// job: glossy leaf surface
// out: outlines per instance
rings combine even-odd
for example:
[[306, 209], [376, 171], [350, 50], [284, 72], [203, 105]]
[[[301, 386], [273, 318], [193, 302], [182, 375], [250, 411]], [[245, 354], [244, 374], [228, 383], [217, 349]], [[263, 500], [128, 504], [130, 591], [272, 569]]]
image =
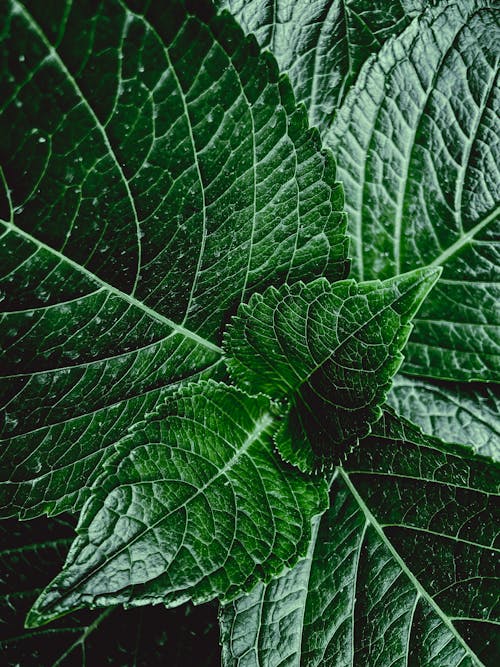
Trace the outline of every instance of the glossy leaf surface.
[[498, 69], [500, 34], [497, 11], [490, 2], [464, 0], [458, 3], [439, 3], [410, 24], [401, 35], [385, 44], [377, 55], [368, 61], [333, 123], [327, 141], [336, 153], [346, 193], [346, 202], [355, 249], [354, 275], [362, 279], [383, 278], [424, 265], [443, 266], [443, 276], [418, 316], [406, 354], [404, 370], [409, 373], [454, 380], [498, 380], [500, 376], [500, 260], [498, 256], [500, 181], [497, 129], [499, 102]]
[[252, 397], [235, 388], [209, 381], [190, 385], [171, 397], [157, 413], [117, 445], [116, 459], [112, 459], [83, 510], [77, 530], [78, 534], [63, 570], [41, 595], [28, 616], [28, 625], [34, 626], [47, 622], [61, 614], [81, 606], [158, 603], [175, 606], [188, 600], [199, 603], [214, 599], [229, 600], [250, 589], [261, 579], [269, 579], [304, 555], [310, 540], [312, 518], [327, 508], [327, 487], [325, 481], [310, 478], [285, 465], [274, 451], [271, 435], [276, 426], [277, 408], [263, 395]]
[[411, 329], [410, 321], [439, 275], [438, 269], [416, 271], [384, 282], [376, 281], [358, 284], [349, 280], [332, 284], [322, 279], [307, 284], [301, 283], [276, 289], [270, 288], [262, 294], [254, 294], [248, 304], [242, 304], [230, 325], [224, 339], [229, 369], [234, 380], [251, 393], [262, 392], [290, 402], [291, 408], [276, 435], [277, 446], [284, 459], [309, 472], [324, 463], [337, 462], [357, 439], [368, 434], [372, 423], [378, 419], [393, 377], [402, 362], [402, 351]]
[[499, 507], [500, 469], [461, 448], [446, 446], [419, 433], [414, 427], [386, 414], [374, 433], [353, 452], [344, 469], [340, 469], [331, 487], [331, 507], [316, 524], [315, 534], [307, 556], [293, 570], [222, 609], [223, 662], [224, 666], [311, 667], [410, 665], [415, 667], [497, 665], [500, 649], [497, 643], [499, 551], [497, 537]]
[[304, 109], [297, 109], [289, 83], [280, 78], [273, 58], [260, 55], [254, 38], [245, 39], [231, 17], [214, 18], [205, 3], [192, 3], [188, 11], [181, 2], [158, 3], [117, 1], [40, 3], [9, 0], [5, 5], [0, 68], [3, 103], [0, 118], [2, 181], [0, 197], [3, 376], [0, 399], [5, 415], [1, 434], [2, 514], [26, 517], [80, 508], [112, 447], [145, 413], [158, 407], [172, 383], [220, 374], [220, 336], [224, 324], [241, 300], [268, 285], [325, 275], [333, 279], [344, 277], [347, 267], [341, 187], [336, 183], [333, 157], [320, 148], [318, 133], [308, 129]]
[[[0, 31], [0, 279], [2, 362], [0, 445], [0, 515], [28, 517], [84, 508], [68, 564], [38, 600], [27, 621], [32, 627], [56, 618], [52, 643], [56, 663], [116, 660], [135, 643], [134, 664], [178, 659], [156, 650], [154, 613], [187, 600], [229, 602], [223, 619], [225, 663], [244, 665], [460, 666], [498, 664], [498, 467], [464, 449], [434, 440], [388, 413], [377, 423], [389, 387], [432, 266], [445, 268], [438, 287], [421, 311], [407, 354], [406, 372], [428, 378], [399, 378], [389, 400], [405, 415], [448, 441], [473, 442], [477, 450], [496, 454], [498, 439], [497, 390], [474, 383], [462, 388], [456, 380], [499, 380], [498, 202], [498, 15], [491, 0], [365, 2], [361, 0], [222, 1], [290, 73], [291, 83], [227, 13], [216, 18], [208, 2], [116, 0], [47, 3], [40, 0], [5, 0]], [[19, 662], [36, 659], [29, 648], [52, 631], [27, 629], [12, 637], [9, 629], [33, 600], [25, 585], [24, 565], [51, 570], [62, 548], [48, 527], [48, 538], [1, 552], [7, 579], [3, 608], [8, 661], [19, 645]], [[383, 284], [342, 282], [348, 266], [342, 189], [335, 181], [335, 164], [305, 120], [307, 113], [339, 155], [351, 218], [357, 279], [384, 279]], [[221, 339], [226, 323], [249, 302], [258, 327], [243, 328], [231, 365], [233, 378], [258, 396], [206, 380], [227, 378]], [[274, 450], [273, 436], [286, 458], [309, 470], [330, 446], [339, 459], [352, 450], [333, 483], [328, 514], [324, 481], [289, 468]], [[381, 294], [409, 279], [398, 275], [419, 267], [423, 288], [386, 303]], [[158, 603], [156, 610], [96, 611], [74, 616], [77, 607]], [[99, 635], [121, 628], [127, 637], [109, 652], [99, 653]], [[148, 646], [142, 654], [135, 624], [148, 623]], [[292, 86], [308, 110], [295, 103]]]
[[255, 34], [261, 46], [270, 50], [277, 59], [280, 69], [289, 74], [297, 98], [305, 103], [309, 113], [310, 122], [325, 131], [363, 64], [372, 53], [376, 53], [387, 39], [403, 30], [415, 15], [422, 11], [422, 2], [410, 0], [387, 0], [383, 3], [369, 2], [365, 0], [274, 0], [268, 3], [257, 0], [216, 0], [216, 6], [226, 8], [233, 13], [246, 33]]

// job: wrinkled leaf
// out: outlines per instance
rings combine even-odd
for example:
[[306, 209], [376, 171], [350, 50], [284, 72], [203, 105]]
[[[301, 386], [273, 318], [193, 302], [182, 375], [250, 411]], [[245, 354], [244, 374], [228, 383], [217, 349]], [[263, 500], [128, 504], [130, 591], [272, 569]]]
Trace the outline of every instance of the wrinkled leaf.
[[421, 427], [424, 432], [434, 435], [444, 441], [469, 445], [478, 453], [500, 461], [500, 388], [496, 385], [474, 383], [470, 385], [428, 380], [397, 375], [394, 379], [393, 385], [388, 396], [388, 402], [397, 412]]
[[440, 274], [438, 270], [428, 268], [382, 282], [378, 281], [357, 284], [349, 279], [332, 284], [322, 278], [306, 285], [302, 283], [254, 294], [248, 304], [242, 304], [232, 321], [224, 338], [228, 367], [234, 380], [251, 393], [264, 392], [275, 398], [289, 400], [291, 407], [276, 436], [276, 443], [283, 458], [305, 471], [310, 471], [325, 462], [338, 461], [358, 438], [368, 434], [371, 424], [378, 419], [393, 377], [402, 362], [402, 351], [411, 330], [410, 321]]
[[497, 623], [499, 545], [496, 540], [499, 508], [500, 468], [462, 448], [448, 446], [423, 435], [414, 427], [386, 413], [371, 435], [352, 454], [344, 470], [340, 468], [331, 488], [331, 507], [315, 524], [314, 538], [306, 557], [292, 570], [266, 585], [262, 584], [221, 611], [224, 666], [323, 667], [392, 665], [421, 667], [490, 665], [494, 667], [500, 657]]
[[311, 124], [316, 125], [323, 131], [328, 127], [338, 107], [362, 66], [371, 53], [376, 53], [388, 38], [401, 32], [408, 24], [413, 16], [422, 10], [422, 3], [409, 0], [387, 0], [383, 3], [375, 3], [364, 0], [274, 0], [270, 3], [259, 0], [216, 0], [216, 6], [226, 8], [233, 13], [246, 33], [254, 33], [263, 48], [268, 48], [277, 59], [280, 69], [289, 74], [297, 98], [306, 104]]
[[39, 520], [20, 523], [14, 520], [4, 521], [0, 524], [0, 561], [2, 569], [2, 581], [0, 585], [0, 650], [2, 665], [6, 667], [79, 667], [111, 664], [123, 667], [162, 667], [166, 664], [173, 667], [184, 667], [203, 652], [205, 665], [213, 667], [220, 664], [217, 636], [216, 610], [208, 605], [197, 609], [187, 605], [175, 610], [144, 608], [125, 611], [115, 608], [93, 612], [86, 611], [71, 615], [45, 628], [29, 631], [23, 626], [25, 615], [49, 576], [55, 575], [63, 564], [65, 554], [73, 538], [74, 527], [65, 519]]
[[229, 600], [250, 589], [261, 579], [270, 579], [305, 554], [311, 535], [311, 518], [327, 508], [326, 482], [313, 479], [285, 466], [274, 451], [271, 435], [276, 426], [277, 409], [265, 395], [250, 396], [233, 387], [209, 381], [188, 385], [170, 398], [158, 412], [117, 445], [117, 452], [84, 508], [77, 530], [78, 534], [63, 570], [41, 595], [28, 616], [27, 623], [31, 627], [47, 622], [61, 614], [81, 606], [158, 603], [173, 607], [188, 600], [200, 603], [214, 599]]
[[8, 0], [1, 34], [0, 69], [3, 103], [0, 118], [0, 163], [3, 167], [0, 196], [2, 321], [3, 364], [0, 400], [6, 416], [2, 428], [0, 503], [3, 515], [29, 516], [79, 509], [113, 445], [146, 413], [161, 404], [170, 385], [189, 379], [221, 375], [219, 338], [224, 324], [242, 299], [270, 284], [325, 275], [333, 280], [345, 276], [347, 246], [341, 209], [343, 202], [332, 156], [321, 149], [317, 132], [308, 129], [304, 110], [296, 108], [289, 81], [280, 78], [273, 57], [260, 55], [254, 38], [245, 39], [231, 17], [213, 18], [204, 3], [192, 3], [189, 16], [182, 3], [119, 2], [37, 3]]
[[458, 3], [441, 3], [429, 9], [396, 38], [386, 43], [364, 68], [333, 123], [327, 142], [334, 150], [339, 163], [339, 175], [344, 183], [351, 233], [355, 242], [354, 275], [362, 279], [383, 278], [424, 265], [443, 266], [443, 276], [420, 312], [406, 352], [405, 372], [443, 379], [492, 380], [500, 379], [500, 259], [498, 254], [500, 183], [498, 143], [496, 139], [499, 102], [498, 69], [500, 35], [498, 16], [491, 2], [464, 0]]

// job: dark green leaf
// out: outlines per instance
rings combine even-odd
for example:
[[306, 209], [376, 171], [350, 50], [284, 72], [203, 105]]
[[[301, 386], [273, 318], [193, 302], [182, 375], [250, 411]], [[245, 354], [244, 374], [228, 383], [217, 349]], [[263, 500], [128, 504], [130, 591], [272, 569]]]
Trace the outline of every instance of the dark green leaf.
[[32, 627], [47, 622], [68, 611], [83, 606], [158, 603], [174, 606], [189, 600], [199, 603], [214, 599], [229, 600], [250, 589], [259, 581], [280, 573], [286, 565], [291, 566], [305, 553], [311, 537], [311, 519], [327, 507], [326, 482], [313, 480], [284, 465], [273, 450], [272, 433], [276, 425], [276, 407], [263, 395], [251, 397], [235, 388], [209, 381], [186, 386], [159, 408], [158, 413], [118, 444], [116, 458], [112, 459], [82, 513], [74, 542], [64, 569], [40, 596], [29, 615], [27, 623]]
[[6, 417], [2, 425], [2, 514], [26, 517], [80, 508], [112, 447], [145, 413], [161, 405], [169, 386], [188, 378], [220, 376], [220, 337], [224, 323], [242, 299], [270, 284], [325, 275], [333, 279], [344, 277], [347, 269], [342, 190], [336, 182], [333, 157], [321, 149], [317, 132], [308, 129], [304, 110], [296, 107], [288, 80], [280, 78], [272, 56], [260, 55], [254, 38], [245, 39], [231, 17], [214, 18], [203, 2], [193, 3], [189, 15], [181, 2], [155, 3], [117, 0], [49, 3], [8, 0], [2, 10], [0, 69], [3, 102], [0, 111], [0, 162], [3, 166], [0, 210], [3, 215], [1, 253], [3, 376], [0, 399]]
[[276, 436], [276, 443], [284, 459], [308, 472], [323, 463], [341, 458], [349, 446], [369, 432], [371, 424], [378, 419], [393, 377], [402, 362], [401, 352], [411, 330], [410, 321], [439, 275], [439, 270], [427, 268], [383, 282], [375, 281], [358, 284], [349, 280], [332, 284], [322, 278], [306, 285], [302, 282], [278, 289], [270, 288], [263, 294], [254, 294], [248, 304], [242, 304], [228, 329], [223, 343], [228, 354], [228, 366], [234, 380], [250, 392], [264, 392], [278, 399], [288, 398], [292, 407]]
[[500, 388], [496, 385], [489, 385], [477, 383], [465, 384], [435, 381], [396, 375], [392, 388], [388, 396], [388, 403], [400, 414], [404, 414], [406, 418], [419, 425], [426, 433], [437, 436], [442, 440], [471, 446], [476, 452], [500, 461]]
[[175, 610], [166, 610], [162, 608], [144, 608], [125, 611], [113, 608], [96, 612], [79, 612], [54, 623], [49, 627], [32, 631], [25, 629], [23, 624], [26, 613], [49, 576], [55, 575], [63, 564], [65, 554], [74, 534], [73, 525], [65, 520], [39, 520], [20, 523], [15, 520], [3, 521], [0, 526], [2, 581], [0, 585], [0, 644], [1, 664], [5, 667], [63, 667], [112, 665], [116, 667], [184, 667], [195, 663], [196, 658], [203, 651], [205, 665], [215, 667], [220, 663], [217, 636], [216, 610], [211, 606], [197, 608], [187, 605]]
[[377, 52], [388, 38], [404, 29], [414, 15], [422, 10], [423, 3], [410, 0], [386, 0], [381, 4], [363, 0], [274, 0], [270, 3], [259, 0], [216, 0], [216, 6], [226, 8], [234, 14], [245, 32], [255, 34], [261, 46], [269, 49], [277, 59], [281, 70], [288, 72], [297, 98], [305, 102], [309, 112], [310, 122], [324, 131], [331, 121], [339, 104], [370, 54]]
[[499, 546], [496, 540], [499, 506], [500, 468], [462, 448], [444, 445], [421, 434], [416, 428], [386, 413], [373, 434], [352, 453], [345, 469], [339, 469], [331, 489], [331, 507], [316, 524], [313, 541], [306, 557], [291, 571], [225, 607], [222, 612], [223, 665], [232, 666], [340, 667], [355, 666], [469, 667], [484, 664], [496, 667], [500, 658], [497, 629], [500, 588], [498, 584]]
[[496, 140], [499, 102], [498, 69], [500, 35], [498, 16], [491, 2], [466, 0], [456, 3], [439, 3], [436, 8], [430, 8], [395, 39], [388, 41], [366, 65], [336, 118], [327, 140], [339, 158], [339, 175], [344, 183], [352, 235], [356, 245], [355, 275], [361, 279], [384, 278], [422, 265], [443, 266], [443, 276], [418, 316], [405, 356], [404, 371], [442, 379], [493, 380], [500, 379], [500, 259], [498, 254], [500, 185], [498, 144]]

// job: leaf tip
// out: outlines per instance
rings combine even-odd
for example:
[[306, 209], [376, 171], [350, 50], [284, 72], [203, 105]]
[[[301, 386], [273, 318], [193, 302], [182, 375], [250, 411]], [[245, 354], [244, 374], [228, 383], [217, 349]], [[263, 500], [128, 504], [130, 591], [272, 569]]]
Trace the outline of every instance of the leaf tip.
[[431, 282], [431, 286], [435, 284], [443, 272], [443, 268], [440, 266], [429, 266], [421, 269], [422, 273], [425, 277], [425, 278]]
[[442, 273], [442, 267], [436, 267], [430, 266], [418, 270], [421, 276], [421, 280], [419, 292], [420, 300], [423, 301], [427, 295], [434, 286], [439, 279]]
[[25, 629], [32, 629], [40, 627], [49, 623], [81, 607], [79, 604], [73, 605], [67, 605], [63, 600], [64, 594], [59, 586], [53, 586], [53, 581], [49, 586], [42, 591], [27, 614], [24, 623]]
[[52, 616], [45, 614], [39, 610], [41, 598], [38, 598], [33, 606], [29, 611], [25, 619], [24, 625], [25, 629], [32, 629], [37, 628], [46, 624], [52, 620]]
[[409, 322], [415, 315], [431, 290], [438, 280], [442, 272], [442, 267], [437, 267], [429, 266], [416, 269], [387, 280], [382, 284], [387, 285], [391, 284], [396, 287], [400, 297], [399, 311], [403, 317], [403, 323]]

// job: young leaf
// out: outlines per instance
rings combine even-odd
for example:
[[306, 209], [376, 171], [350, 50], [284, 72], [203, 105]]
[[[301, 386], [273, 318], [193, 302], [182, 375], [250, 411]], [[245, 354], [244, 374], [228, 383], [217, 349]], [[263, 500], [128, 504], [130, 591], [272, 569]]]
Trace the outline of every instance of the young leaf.
[[500, 280], [498, 248], [500, 184], [496, 110], [499, 104], [498, 67], [500, 34], [494, 2], [465, 0], [457, 3], [442, 3], [430, 8], [395, 39], [388, 41], [364, 68], [333, 124], [327, 140], [336, 153], [346, 194], [346, 205], [356, 248], [355, 275], [361, 279], [383, 278], [424, 265], [443, 266], [442, 278], [421, 311], [405, 354], [405, 371], [430, 377], [460, 380], [498, 380], [500, 376]]
[[444, 441], [469, 445], [478, 453], [500, 462], [500, 389], [497, 385], [448, 383], [396, 375], [391, 390], [388, 395], [388, 403], [397, 412], [421, 427], [425, 433], [432, 434]]
[[414, 665], [420, 667], [497, 665], [500, 647], [492, 645], [499, 619], [496, 605], [500, 591], [495, 573], [498, 562], [498, 546], [495, 542], [499, 504], [500, 468], [462, 448], [449, 446], [428, 437], [409, 424], [386, 413], [373, 434], [352, 453], [345, 469], [339, 469], [331, 489], [331, 507], [315, 524], [315, 530], [308, 554], [294, 569], [221, 609], [224, 666], [291, 665], [313, 667], [339, 667], [343, 665]]
[[74, 608], [99, 605], [161, 603], [172, 607], [189, 600], [199, 603], [218, 597], [227, 601], [250, 589], [261, 579], [270, 579], [305, 554], [311, 535], [311, 519], [327, 507], [327, 486], [323, 480], [313, 480], [292, 469], [287, 469], [274, 451], [271, 437], [276, 423], [276, 408], [265, 395], [250, 396], [233, 387], [208, 381], [186, 386], [159, 408], [157, 414], [117, 445], [117, 455], [110, 462], [83, 510], [77, 530], [78, 536], [71, 549], [64, 569], [40, 596], [26, 620], [30, 627], [42, 624]]
[[289, 73], [297, 98], [307, 105], [311, 124], [316, 125], [323, 131], [329, 126], [336, 110], [362, 66], [371, 53], [377, 52], [388, 38], [403, 31], [414, 15], [422, 10], [422, 2], [411, 0], [386, 0], [383, 4], [359, 0], [306, 0], [262, 2], [262, 0], [216, 0], [216, 6], [226, 8], [233, 13], [246, 33], [254, 33], [263, 48], [268, 48], [277, 59], [280, 69]]
[[322, 278], [307, 285], [301, 282], [278, 289], [270, 288], [263, 294], [254, 294], [247, 305], [242, 303], [223, 340], [228, 356], [228, 367], [235, 381], [250, 392], [264, 392], [278, 399], [288, 398], [292, 406], [276, 436], [277, 445], [284, 459], [296, 465], [302, 470], [309, 471], [326, 461], [338, 460], [352, 443], [369, 432], [371, 424], [378, 419], [393, 377], [402, 362], [401, 352], [411, 331], [410, 321], [441, 272], [436, 269], [424, 269], [382, 282], [376, 281], [358, 284], [350, 280], [332, 284]]
[[74, 536], [74, 526], [65, 518], [45, 519], [23, 522], [9, 520], [0, 522], [0, 562], [2, 570], [0, 585], [0, 651], [2, 667], [87, 667], [105, 665], [131, 665], [131, 659], [137, 667], [184, 667], [195, 662], [200, 650], [204, 656], [204, 666], [213, 667], [220, 665], [220, 654], [217, 638], [218, 631], [216, 610], [210, 604], [196, 609], [189, 605], [172, 610], [156, 607], [127, 610], [116, 608], [94, 611], [85, 610], [65, 617], [45, 628], [30, 630], [24, 629], [24, 617], [50, 575], [55, 576], [62, 566], [66, 552]]
[[3, 103], [0, 113], [0, 177], [2, 328], [3, 359], [0, 403], [6, 415], [1, 427], [2, 515], [32, 516], [80, 508], [112, 447], [146, 412], [156, 410], [172, 383], [220, 374], [220, 338], [223, 326], [240, 301], [271, 284], [326, 275], [333, 280], [345, 277], [347, 244], [341, 187], [335, 183], [335, 166], [331, 154], [321, 149], [318, 133], [308, 128], [304, 109], [296, 107], [289, 82], [279, 76], [273, 57], [260, 54], [254, 38], [245, 38], [230, 16], [215, 18], [203, 2], [191, 3], [188, 11], [182, 2], [157, 3], [110, 0], [99, 3], [61, 1], [50, 5], [9, 0], [5, 3], [0, 68]]

